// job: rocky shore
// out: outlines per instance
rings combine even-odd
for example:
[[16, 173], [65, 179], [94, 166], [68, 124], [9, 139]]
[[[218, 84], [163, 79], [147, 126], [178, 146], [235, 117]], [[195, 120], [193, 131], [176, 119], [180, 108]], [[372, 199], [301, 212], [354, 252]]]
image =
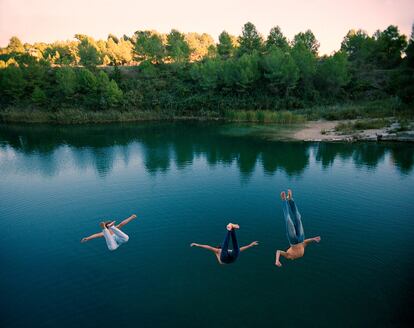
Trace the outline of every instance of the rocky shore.
[[303, 128], [295, 132], [291, 137], [296, 140], [309, 141], [343, 142], [370, 141], [380, 142], [385, 141], [408, 142], [414, 142], [414, 125], [412, 121], [407, 130], [401, 131], [401, 125], [398, 123], [393, 123], [386, 127], [379, 129], [373, 129], [357, 130], [345, 133], [337, 130], [337, 126], [342, 123], [351, 123], [354, 121], [351, 120], [347, 121], [313, 121], [307, 122]]

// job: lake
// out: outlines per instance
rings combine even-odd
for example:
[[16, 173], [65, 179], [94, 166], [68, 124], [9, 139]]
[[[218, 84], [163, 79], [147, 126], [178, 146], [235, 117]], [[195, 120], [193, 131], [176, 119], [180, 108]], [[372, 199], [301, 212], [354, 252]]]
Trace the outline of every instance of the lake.
[[[150, 123], [88, 126], [0, 125], [0, 221], [2, 226], [0, 283], [1, 327], [302, 327], [408, 327], [413, 319], [412, 302], [414, 295], [414, 145], [399, 143], [314, 143], [274, 141], [256, 126], [190, 122], [186, 123]], [[282, 259], [283, 267], [274, 266], [276, 249], [286, 249], [288, 245], [279, 193], [292, 187], [302, 217], [306, 237], [321, 236], [321, 242], [308, 247], [304, 258], [294, 261]], [[238, 240], [243, 245], [258, 239], [260, 245], [243, 252], [235, 264], [220, 266], [211, 252], [189, 246], [192, 241], [217, 246], [222, 242], [227, 222], [239, 222]], [[126, 218], [134, 212], [139, 217], [122, 229], [130, 236], [129, 242], [111, 253], [102, 238], [80, 244], [81, 238], [100, 231], [98, 223], [103, 220]], [[274, 130], [284, 131], [275, 125]]]

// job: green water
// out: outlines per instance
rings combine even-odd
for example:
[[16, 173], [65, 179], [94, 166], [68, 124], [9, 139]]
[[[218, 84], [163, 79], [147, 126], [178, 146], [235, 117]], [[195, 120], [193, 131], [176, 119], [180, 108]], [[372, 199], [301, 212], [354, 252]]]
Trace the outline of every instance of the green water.
[[[243, 126], [191, 123], [145, 123], [147, 124], [70, 127], [28, 126], [0, 126], [0, 221], [2, 226], [0, 283], [1, 299], [1, 327], [302, 327], [408, 327], [412, 318], [414, 255], [414, 146], [409, 144], [332, 144], [271, 141]], [[274, 251], [287, 246], [279, 192], [289, 187], [294, 190], [307, 237], [321, 235], [322, 243], [309, 246], [305, 258], [292, 262], [284, 260], [282, 269], [274, 266]], [[242, 245], [258, 239], [261, 246], [245, 251], [234, 265], [220, 266], [209, 251], [188, 247], [191, 242], [221, 244], [228, 221], [240, 223], [238, 238]], [[103, 238], [80, 244], [82, 237], [99, 231], [98, 222], [105, 219], [126, 217], [135, 212], [139, 218], [124, 228], [131, 240], [114, 252], [108, 252]]]

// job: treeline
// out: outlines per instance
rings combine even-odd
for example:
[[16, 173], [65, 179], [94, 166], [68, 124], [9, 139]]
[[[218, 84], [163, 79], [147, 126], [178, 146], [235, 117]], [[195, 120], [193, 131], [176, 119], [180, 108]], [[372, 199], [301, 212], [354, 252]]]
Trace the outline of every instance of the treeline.
[[151, 31], [136, 31], [132, 37], [124, 36], [120, 39], [110, 34], [106, 40], [96, 40], [88, 36], [77, 34], [74, 41], [46, 43], [24, 44], [16, 37], [11, 38], [8, 46], [0, 50], [0, 104], [2, 108], [35, 108], [51, 110], [74, 108], [89, 110], [102, 110], [111, 108], [125, 111], [136, 110], [189, 112], [268, 109], [272, 110], [301, 108], [314, 105], [374, 100], [392, 98], [398, 109], [414, 101], [414, 31], [409, 40], [394, 25], [370, 35], [361, 30], [350, 30], [343, 39], [340, 50], [328, 56], [318, 55], [319, 42], [311, 31], [301, 32], [294, 36], [293, 40], [288, 40], [278, 26], [272, 28], [266, 39], [260, 35], [253, 24], [249, 22], [243, 26], [242, 34], [236, 38], [223, 30], [216, 45], [209, 34], [185, 33], [174, 30], [166, 35]]

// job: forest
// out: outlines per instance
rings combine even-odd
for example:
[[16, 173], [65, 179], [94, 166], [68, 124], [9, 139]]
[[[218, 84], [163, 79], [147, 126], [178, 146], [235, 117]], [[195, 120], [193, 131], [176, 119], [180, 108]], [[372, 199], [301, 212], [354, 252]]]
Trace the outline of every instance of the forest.
[[[385, 107], [391, 110], [412, 113], [414, 98], [414, 26], [410, 37], [401, 34], [397, 26], [392, 25], [371, 35], [362, 30], [350, 30], [344, 37], [339, 50], [329, 55], [319, 55], [319, 42], [311, 30], [297, 33], [291, 41], [286, 38], [279, 26], [272, 27], [267, 37], [261, 36], [253, 23], [249, 22], [242, 27], [242, 33], [237, 37], [224, 31], [220, 34], [217, 44], [209, 34], [183, 33], [174, 29], [168, 35], [154, 31], [137, 31], [132, 35], [119, 37], [109, 34], [106, 40], [95, 40], [90, 36], [79, 34], [71, 41], [59, 41], [49, 44], [40, 42], [32, 44], [23, 43], [16, 37], [12, 37], [6, 47], [0, 49], [0, 112], [66, 112], [70, 114], [72, 110], [95, 113], [114, 112], [127, 113], [153, 113], [151, 117], [176, 116], [203, 116], [224, 117], [246, 111], [288, 112], [309, 113], [309, 108], [316, 108], [351, 104], [366, 108]], [[342, 111], [352, 118], [359, 114]]]

